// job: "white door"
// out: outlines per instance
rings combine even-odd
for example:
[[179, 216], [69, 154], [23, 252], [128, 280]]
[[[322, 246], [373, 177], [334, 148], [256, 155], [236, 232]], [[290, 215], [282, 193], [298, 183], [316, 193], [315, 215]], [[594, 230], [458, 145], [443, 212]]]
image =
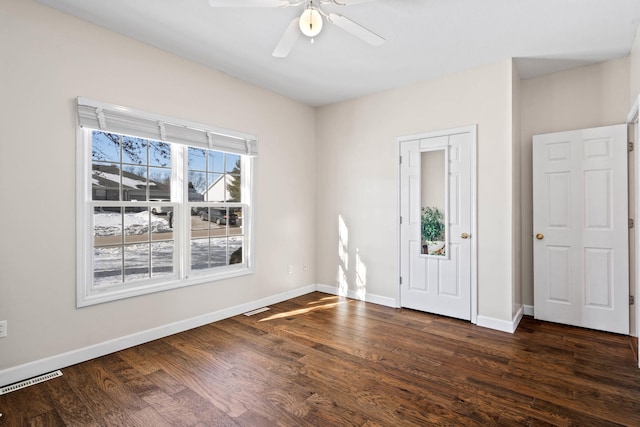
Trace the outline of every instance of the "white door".
[[629, 333], [628, 225], [627, 202], [627, 125], [605, 127], [533, 136], [533, 154], [534, 312], [538, 319], [625, 334]]
[[[400, 267], [401, 271], [400, 306], [472, 321], [471, 257], [473, 233], [472, 226], [472, 146], [475, 142], [475, 126], [460, 129], [423, 135], [418, 139], [400, 140], [400, 213], [401, 217], [400, 234]], [[444, 251], [437, 248], [441, 255], [429, 255], [421, 233], [421, 209], [430, 203], [423, 201], [426, 197], [426, 190], [443, 191], [445, 224], [444, 241], [440, 243]], [[430, 177], [429, 182], [425, 182], [426, 156], [439, 152], [443, 163], [441, 168], [442, 178]], [[432, 164], [428, 169], [435, 169]]]

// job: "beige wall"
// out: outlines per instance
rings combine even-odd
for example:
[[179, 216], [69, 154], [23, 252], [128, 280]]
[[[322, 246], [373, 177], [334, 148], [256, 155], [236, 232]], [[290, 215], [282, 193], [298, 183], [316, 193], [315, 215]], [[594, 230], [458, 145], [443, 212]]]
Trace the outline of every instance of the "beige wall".
[[525, 305], [533, 305], [533, 257], [532, 250], [534, 230], [532, 228], [532, 188], [531, 145], [532, 135], [624, 123], [629, 109], [629, 59], [625, 58], [526, 80], [521, 81], [521, 155], [522, 179], [521, 183], [522, 239], [522, 300]]
[[478, 124], [478, 170], [479, 228], [477, 236], [479, 247], [479, 314], [511, 322], [512, 288], [512, 192], [503, 190], [512, 180], [511, 89], [511, 60], [498, 63], [438, 79], [317, 109], [318, 227], [317, 245], [318, 261], [318, 284], [336, 285], [340, 261], [338, 251], [339, 217], [343, 220], [348, 232], [349, 265], [345, 267], [350, 290], [357, 290], [356, 254], [366, 268], [366, 293], [390, 298], [397, 297], [398, 267], [398, 170], [395, 137], [474, 124]]
[[[0, 240], [0, 320], [8, 320], [9, 337], [0, 339], [0, 370], [230, 307], [315, 283], [315, 147], [313, 137], [315, 122], [314, 109], [231, 78], [220, 73], [60, 13], [32, 1], [6, 0], [0, 2], [1, 95], [0, 114], [0, 184], [2, 236]], [[256, 273], [248, 276], [82, 308], [75, 309], [75, 188], [76, 184], [74, 99], [79, 96], [258, 135], [260, 155], [257, 167]], [[295, 268], [292, 275], [286, 273], [289, 263]], [[312, 266], [303, 273], [303, 264]]]
[[640, 24], [636, 32], [635, 38], [630, 54], [630, 90], [629, 94], [630, 98], [630, 107], [634, 103], [640, 94]]

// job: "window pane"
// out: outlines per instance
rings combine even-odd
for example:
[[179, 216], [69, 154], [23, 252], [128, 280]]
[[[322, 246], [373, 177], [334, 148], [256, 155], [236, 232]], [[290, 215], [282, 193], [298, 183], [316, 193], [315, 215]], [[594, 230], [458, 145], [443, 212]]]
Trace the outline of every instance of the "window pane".
[[[189, 181], [188, 185], [189, 189], [189, 197], [195, 196], [197, 193], [202, 198], [207, 188], [207, 180], [205, 172], [198, 172], [190, 171], [188, 177]], [[196, 201], [201, 201], [199, 200], [193, 200]], [[199, 198], [198, 196], [194, 198]], [[203, 198], [200, 200], [204, 200]]]
[[191, 202], [197, 202], [205, 200], [201, 192], [198, 192], [191, 182], [189, 182], [188, 187], [188, 201]]
[[172, 206], [155, 206], [151, 208], [151, 224], [152, 240], [156, 241], [159, 240], [173, 240], [173, 226], [174, 214]]
[[227, 177], [227, 201], [236, 202], [241, 202], [241, 175], [236, 175], [228, 174]]
[[209, 158], [208, 171], [211, 172], [216, 172], [220, 173], [224, 172], [224, 153], [212, 150], [208, 150], [208, 160]]
[[203, 193], [204, 201], [215, 202], [221, 202], [225, 201], [225, 192], [224, 175], [215, 173], [209, 173], [208, 176], [207, 188]]
[[122, 244], [122, 217], [121, 208], [117, 207], [99, 207], [94, 209], [93, 221], [94, 225], [93, 236], [94, 234], [94, 246], [99, 247], [99, 246], [118, 245]]
[[171, 165], [171, 151], [170, 144], [158, 141], [153, 141], [149, 141], [149, 166], [170, 167]]
[[170, 201], [171, 197], [171, 170], [164, 168], [149, 168], [149, 178], [148, 182], [149, 186], [149, 192], [150, 200], [166, 201]]
[[94, 282], [94, 286], [102, 286], [112, 284], [122, 283], [123, 279], [122, 260], [122, 215], [121, 208], [117, 207], [106, 207], [102, 208], [95, 208], [93, 217], [94, 227], [94, 256], [93, 260]]
[[139, 165], [147, 165], [147, 140], [128, 136], [123, 136], [122, 141], [122, 162], [125, 163]]
[[119, 165], [115, 164], [97, 163], [92, 163], [92, 200], [105, 200], [120, 201], [120, 191], [121, 171]]
[[197, 215], [192, 215], [191, 220], [191, 237], [192, 239], [208, 237], [209, 233], [210, 224], [209, 219], [210, 215], [209, 208], [205, 207], [198, 206], [193, 209], [197, 212]]
[[123, 201], [147, 201], [147, 171], [146, 166], [133, 166], [129, 165], [123, 167], [122, 178], [122, 191]]
[[143, 244], [125, 245], [124, 251], [125, 281], [148, 278], [149, 274], [150, 245], [145, 243]]
[[241, 237], [231, 237], [228, 242], [229, 246], [229, 264], [239, 264], [244, 261], [243, 254], [242, 246], [243, 240]]
[[94, 250], [93, 264], [94, 278], [93, 282], [96, 287], [114, 284], [118, 284], [123, 282], [122, 260], [122, 246], [106, 246], [104, 247], [95, 247]]
[[151, 257], [152, 275], [153, 277], [164, 276], [173, 274], [173, 259], [174, 245], [173, 241], [163, 241], [161, 242], [155, 242], [151, 244]]
[[240, 172], [241, 165], [240, 160], [240, 155], [232, 154], [227, 154], [226, 157], [226, 172], [231, 172], [235, 174], [239, 174]]
[[111, 162], [120, 163], [120, 136], [118, 135], [96, 131], [92, 131], [92, 160], [94, 161]]
[[218, 267], [227, 265], [227, 238], [212, 238], [210, 245], [210, 267]]
[[133, 207], [131, 208], [126, 208], [124, 218], [124, 242], [127, 243], [149, 242], [149, 212], [147, 207]]
[[173, 208], [169, 206], [156, 208], [159, 210], [157, 214], [151, 216], [151, 238], [153, 243], [151, 245], [151, 260], [152, 276], [154, 277], [173, 274], [173, 254], [174, 250], [173, 231]]
[[244, 234], [243, 225], [243, 216], [241, 208], [230, 208], [229, 222], [228, 235], [231, 236], [239, 236]]
[[209, 268], [209, 239], [208, 238], [204, 239], [195, 239], [191, 240], [191, 269], [196, 270], [200, 270]]
[[188, 166], [189, 172], [194, 171], [201, 171], [206, 172], [206, 150], [198, 148], [190, 147], [188, 149]]

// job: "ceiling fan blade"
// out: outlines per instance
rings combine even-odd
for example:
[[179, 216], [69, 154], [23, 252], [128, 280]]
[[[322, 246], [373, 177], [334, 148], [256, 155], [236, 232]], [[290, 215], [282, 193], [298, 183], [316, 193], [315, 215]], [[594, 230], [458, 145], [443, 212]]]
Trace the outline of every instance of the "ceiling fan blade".
[[329, 13], [329, 19], [331, 22], [345, 31], [357, 37], [373, 46], [381, 46], [385, 41], [385, 39], [351, 20], [335, 13]]
[[282, 58], [287, 56], [291, 50], [293, 46], [299, 37], [300, 33], [299, 24], [299, 17], [296, 17], [291, 21], [280, 40], [273, 51], [272, 56]]
[[285, 7], [290, 5], [289, 1], [285, 0], [209, 0], [210, 7]]
[[377, 0], [329, 0], [331, 1], [327, 1], [327, 3], [337, 4], [338, 5], [347, 6], [364, 3], [369, 3]]

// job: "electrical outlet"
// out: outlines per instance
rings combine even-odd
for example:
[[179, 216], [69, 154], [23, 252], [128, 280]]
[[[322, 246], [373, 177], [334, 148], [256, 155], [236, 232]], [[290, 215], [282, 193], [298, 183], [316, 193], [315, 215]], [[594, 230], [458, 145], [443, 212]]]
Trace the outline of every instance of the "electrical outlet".
[[309, 265], [305, 264], [303, 266], [303, 271], [306, 272], [308, 271], [308, 266]]
[[293, 267], [294, 266], [290, 265], [288, 267], [288, 274], [292, 274], [293, 272]]
[[8, 325], [6, 320], [2, 321], [0, 321], [0, 338], [5, 337], [7, 337], [7, 331]]

